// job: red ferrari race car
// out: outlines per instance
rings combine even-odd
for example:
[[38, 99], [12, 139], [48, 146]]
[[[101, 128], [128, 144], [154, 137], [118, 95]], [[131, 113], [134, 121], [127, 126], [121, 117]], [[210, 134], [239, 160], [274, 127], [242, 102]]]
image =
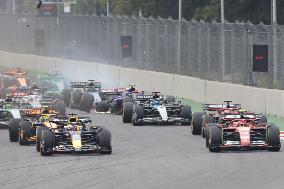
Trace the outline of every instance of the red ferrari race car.
[[264, 123], [259, 120], [259, 116], [254, 114], [228, 114], [218, 123], [211, 123], [207, 130], [206, 137], [206, 145], [210, 152], [218, 152], [222, 150], [246, 150], [251, 149], [260, 150], [279, 151], [281, 147], [280, 136], [279, 128], [273, 124]]
[[194, 112], [192, 118], [191, 131], [193, 135], [200, 135], [203, 137], [205, 137], [205, 135], [207, 124], [212, 123], [216, 123], [218, 122], [220, 117], [223, 117], [223, 115], [232, 113], [237, 111], [241, 109], [241, 105], [239, 104], [231, 104], [232, 101], [223, 101], [227, 104], [204, 104], [203, 107], [204, 112]]

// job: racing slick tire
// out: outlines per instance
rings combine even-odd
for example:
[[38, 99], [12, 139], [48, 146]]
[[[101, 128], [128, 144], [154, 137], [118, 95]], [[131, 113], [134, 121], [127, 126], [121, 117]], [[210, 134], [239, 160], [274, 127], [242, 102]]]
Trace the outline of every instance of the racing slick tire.
[[215, 122], [213, 117], [209, 115], [205, 115], [203, 119], [203, 123], [201, 133], [201, 135], [204, 139], [207, 131], [207, 129], [206, 129], [208, 124], [210, 123], [214, 123]]
[[9, 138], [11, 142], [18, 142], [19, 138], [19, 123], [23, 120], [20, 118], [12, 118], [9, 122]]
[[42, 131], [45, 130], [49, 130], [47, 129], [49, 128], [45, 127], [39, 126], [41, 127], [37, 127], [36, 132], [36, 151], [39, 152], [40, 152], [40, 146], [42, 135]]
[[36, 132], [36, 151], [39, 152], [40, 152], [40, 142], [42, 134], [42, 128], [44, 127], [37, 127]]
[[85, 111], [89, 113], [91, 109], [93, 109], [94, 100], [94, 96], [93, 95], [89, 93], [86, 93], [82, 95], [80, 103], [80, 108], [78, 108], [82, 111]]
[[281, 143], [279, 134], [280, 132], [278, 127], [273, 124], [269, 124], [271, 125], [267, 128], [267, 140], [269, 145], [272, 146], [272, 147], [267, 150], [271, 151], [279, 151], [281, 147]]
[[123, 106], [122, 117], [123, 123], [131, 123], [132, 119], [133, 111], [133, 105], [135, 105], [131, 102], [126, 102], [126, 104], [125, 102]]
[[96, 111], [99, 112], [105, 112], [105, 113], [109, 111], [109, 106], [107, 102], [105, 101], [100, 101], [102, 102], [97, 102], [95, 108]]
[[69, 107], [71, 98], [71, 89], [63, 89], [62, 94], [64, 102], [67, 107]]
[[193, 113], [191, 125], [191, 131], [193, 135], [201, 135], [202, 125], [202, 119], [203, 113], [201, 112], [197, 112]]
[[176, 101], [174, 96], [166, 96], [166, 101], [169, 102], [175, 102]]
[[205, 133], [206, 147], [209, 147], [209, 139], [210, 137], [209, 132], [209, 128], [212, 127], [217, 127], [217, 123], [208, 123], [207, 127], [205, 129]]
[[190, 126], [192, 118], [192, 115], [191, 106], [187, 105], [183, 105], [181, 108], [181, 112], [180, 114], [181, 118], [185, 119], [187, 121], [182, 121], [181, 124], [182, 125]]
[[56, 101], [54, 105], [54, 107], [55, 111], [61, 114], [61, 115], [65, 115], [66, 113], [66, 106], [64, 102], [65, 101]]
[[123, 99], [123, 103], [129, 102], [133, 102], [133, 99], [132, 98], [128, 96], [124, 96]]
[[141, 105], [137, 105], [136, 107], [135, 105], [134, 111], [134, 115], [133, 113], [132, 120], [133, 126], [138, 126], [142, 125], [142, 122], [137, 121], [140, 119], [143, 119], [145, 114], [144, 109]]
[[263, 115], [262, 114], [260, 121], [260, 123], [267, 123], [267, 116]]
[[209, 127], [209, 131], [208, 136], [209, 134], [208, 147], [210, 152], [220, 152], [221, 149], [220, 146], [222, 143], [222, 133], [221, 129], [217, 126], [211, 126], [213, 127]]
[[70, 105], [72, 109], [75, 109], [80, 103], [81, 97], [81, 93], [78, 91], [72, 91], [71, 94], [71, 100]]
[[99, 138], [99, 144], [100, 150], [98, 151], [102, 154], [111, 154], [112, 152], [112, 140], [110, 131], [106, 129], [102, 129], [98, 134]]
[[30, 144], [30, 141], [29, 143], [28, 138], [32, 136], [32, 124], [30, 122], [26, 121], [21, 121], [19, 124], [19, 132], [20, 130], [19, 137], [19, 144], [22, 145], [26, 145]]
[[54, 137], [54, 133], [52, 131], [48, 130], [42, 130], [42, 134], [40, 144], [40, 152], [42, 156], [45, 156], [52, 155], [53, 151]]
[[64, 99], [63, 95], [56, 94], [54, 97], [54, 99], [60, 101], [64, 101]]
[[70, 104], [70, 108], [73, 109], [74, 109], [78, 106], [74, 105], [74, 104], [71, 100]]

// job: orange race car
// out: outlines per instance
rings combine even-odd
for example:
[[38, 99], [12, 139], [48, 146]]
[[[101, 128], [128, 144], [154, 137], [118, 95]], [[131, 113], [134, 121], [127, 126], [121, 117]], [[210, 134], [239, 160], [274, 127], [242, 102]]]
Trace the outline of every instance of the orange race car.
[[36, 129], [38, 126], [42, 126], [44, 122], [51, 118], [59, 115], [55, 110], [47, 107], [43, 108], [40, 108], [24, 110], [21, 111], [21, 118], [15, 118], [10, 120], [9, 123], [9, 137], [11, 142], [19, 142], [20, 145], [27, 145], [31, 143], [35, 143], [36, 139]]

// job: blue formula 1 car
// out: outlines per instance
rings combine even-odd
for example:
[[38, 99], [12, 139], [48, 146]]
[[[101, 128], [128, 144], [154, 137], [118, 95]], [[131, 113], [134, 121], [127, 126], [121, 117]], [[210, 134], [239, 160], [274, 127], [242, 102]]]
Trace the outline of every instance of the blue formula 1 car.
[[129, 102], [134, 102], [134, 99], [138, 96], [144, 93], [142, 92], [136, 91], [136, 90], [133, 85], [128, 89], [114, 89], [102, 90], [100, 93], [101, 101], [96, 103], [95, 106], [96, 113], [97, 112], [109, 112], [115, 114], [122, 114], [123, 106], [124, 103]]

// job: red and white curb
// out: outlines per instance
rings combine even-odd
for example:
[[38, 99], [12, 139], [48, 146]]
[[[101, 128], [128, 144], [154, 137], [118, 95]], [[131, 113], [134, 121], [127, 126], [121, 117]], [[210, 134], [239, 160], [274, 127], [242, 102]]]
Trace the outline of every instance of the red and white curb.
[[283, 141], [284, 141], [284, 131], [280, 131], [280, 140]]

